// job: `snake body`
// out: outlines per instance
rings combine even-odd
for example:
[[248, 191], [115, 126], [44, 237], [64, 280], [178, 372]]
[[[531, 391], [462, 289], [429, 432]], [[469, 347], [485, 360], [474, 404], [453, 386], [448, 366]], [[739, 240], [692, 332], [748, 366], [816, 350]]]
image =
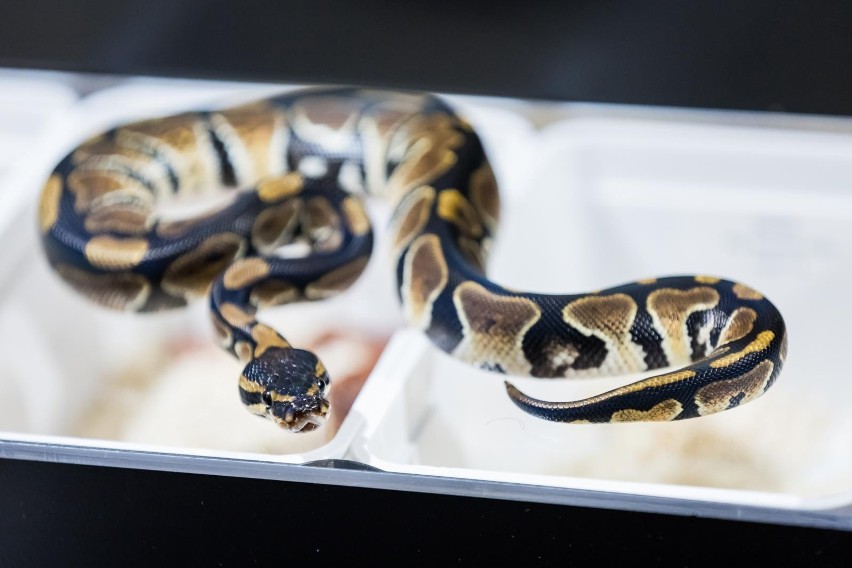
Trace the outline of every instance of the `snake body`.
[[[100, 304], [119, 310], [145, 312], [182, 306], [199, 297], [208, 297], [212, 324], [224, 348], [246, 364], [239, 380], [240, 397], [248, 409], [292, 431], [308, 431], [321, 424], [329, 409], [326, 395], [330, 377], [314, 354], [291, 346], [279, 333], [256, 318], [267, 307], [296, 301], [324, 299], [346, 289], [364, 270], [373, 246], [373, 232], [362, 201], [368, 195], [390, 200], [393, 210], [389, 233], [401, 308], [409, 324], [424, 331], [439, 348], [480, 368], [510, 375], [562, 377], [631, 373], [681, 366], [590, 398], [571, 402], [549, 402], [528, 397], [506, 381], [508, 397], [523, 411], [547, 420], [574, 423], [678, 420], [724, 411], [761, 396], [774, 382], [784, 364], [787, 338], [782, 314], [761, 293], [743, 284], [708, 276], [682, 276], [643, 280], [591, 293], [550, 295], [508, 289], [489, 280], [484, 267], [500, 216], [498, 186], [478, 134], [442, 99], [430, 94], [337, 88], [300, 90], [232, 108], [192, 112], [122, 124], [88, 140], [71, 151], [52, 171], [40, 196], [39, 223], [43, 246], [52, 268], [76, 290]], [[228, 201], [198, 215], [175, 219], [163, 214], [164, 203], [224, 188], [231, 188]], [[281, 254], [294, 241], [309, 246], [307, 255]]]

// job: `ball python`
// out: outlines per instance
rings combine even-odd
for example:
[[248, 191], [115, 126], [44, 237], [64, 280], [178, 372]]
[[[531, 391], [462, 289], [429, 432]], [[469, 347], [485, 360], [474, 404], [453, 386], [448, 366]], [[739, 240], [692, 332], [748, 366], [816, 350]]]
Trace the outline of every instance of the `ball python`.
[[[292, 346], [282, 335], [256, 318], [263, 309], [291, 302], [325, 299], [346, 289], [361, 275], [370, 256], [375, 236], [363, 200], [370, 195], [388, 200], [393, 210], [388, 233], [401, 309], [409, 325], [424, 331], [437, 347], [472, 365], [498, 373], [537, 377], [582, 377], [672, 369], [580, 401], [554, 402], [532, 398], [505, 381], [507, 396], [522, 410], [541, 419], [569, 423], [598, 423], [683, 420], [731, 409], [760, 396], [773, 384], [785, 361], [787, 340], [783, 316], [763, 294], [742, 283], [704, 275], [651, 278], [588, 293], [542, 294], [505, 288], [486, 277], [486, 261], [500, 218], [498, 185], [482, 143], [471, 124], [442, 98], [428, 93], [313, 87], [234, 106], [139, 120], [115, 126], [73, 148], [50, 173], [40, 196], [38, 220], [43, 248], [53, 270], [71, 287], [97, 303], [120, 311], [147, 312], [175, 308], [206, 296], [213, 329], [222, 346], [246, 365], [239, 379], [239, 396], [248, 410], [297, 433], [321, 426], [329, 410], [327, 371], [313, 353]], [[224, 190], [228, 198], [193, 215], [168, 215], [170, 204], [205, 199]]]

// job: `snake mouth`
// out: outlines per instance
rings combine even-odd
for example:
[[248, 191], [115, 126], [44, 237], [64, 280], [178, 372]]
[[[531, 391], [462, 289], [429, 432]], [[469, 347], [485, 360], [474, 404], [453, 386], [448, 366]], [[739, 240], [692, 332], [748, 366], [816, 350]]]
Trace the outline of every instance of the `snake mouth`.
[[305, 433], [315, 430], [324, 424], [329, 411], [329, 402], [323, 398], [320, 398], [312, 401], [311, 404], [298, 408], [294, 405], [289, 405], [285, 408], [280, 408], [270, 409], [269, 416], [282, 428], [294, 433]]
[[325, 415], [321, 415], [313, 413], [301, 417], [297, 420], [289, 421], [276, 419], [276, 421], [280, 427], [294, 433], [305, 433], [318, 429], [325, 421]]

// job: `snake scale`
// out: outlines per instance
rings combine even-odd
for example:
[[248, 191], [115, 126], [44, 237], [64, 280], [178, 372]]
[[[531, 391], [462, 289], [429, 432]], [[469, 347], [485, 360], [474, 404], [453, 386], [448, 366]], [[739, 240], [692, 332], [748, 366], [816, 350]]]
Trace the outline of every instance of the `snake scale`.
[[[343, 291], [358, 278], [369, 261], [374, 237], [363, 199], [369, 195], [388, 199], [393, 209], [389, 235], [401, 309], [409, 324], [424, 331], [439, 348], [480, 368], [510, 375], [541, 377], [591, 376], [673, 369], [583, 400], [567, 402], [538, 401], [505, 382], [509, 398], [525, 412], [547, 420], [575, 423], [681, 420], [734, 408], [763, 394], [775, 382], [785, 360], [787, 339], [783, 317], [769, 300], [748, 285], [708, 276], [681, 276], [647, 279], [589, 293], [557, 295], [530, 293], [500, 286], [486, 277], [486, 260], [501, 215], [497, 183], [478, 134], [444, 99], [427, 93], [391, 92], [351, 88], [306, 88], [227, 109], [197, 111], [121, 124], [82, 143], [61, 160], [49, 176], [40, 197], [38, 221], [44, 250], [53, 270], [74, 289], [103, 306], [136, 313], [175, 308], [201, 297], [208, 298], [213, 329], [221, 344], [246, 366], [239, 379], [239, 394], [246, 408], [295, 433], [320, 426], [329, 411], [327, 371], [314, 354], [291, 346], [282, 335], [256, 318], [264, 308], [296, 301], [320, 300]], [[177, 198], [199, 198], [229, 187], [228, 200], [199, 214], [175, 218], [163, 214], [164, 206]], [[303, 254], [282, 254], [294, 242], [302, 243]]]

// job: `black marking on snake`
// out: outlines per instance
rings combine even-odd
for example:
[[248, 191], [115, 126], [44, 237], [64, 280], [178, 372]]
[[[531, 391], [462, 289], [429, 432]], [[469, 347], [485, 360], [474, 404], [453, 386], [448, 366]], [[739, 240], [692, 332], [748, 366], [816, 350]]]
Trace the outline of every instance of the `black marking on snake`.
[[232, 187], [237, 185], [237, 180], [233, 164], [227, 147], [211, 123], [208, 114], [206, 124], [207, 128], [207, 132], [209, 136], [218, 161], [222, 184], [226, 187]]

